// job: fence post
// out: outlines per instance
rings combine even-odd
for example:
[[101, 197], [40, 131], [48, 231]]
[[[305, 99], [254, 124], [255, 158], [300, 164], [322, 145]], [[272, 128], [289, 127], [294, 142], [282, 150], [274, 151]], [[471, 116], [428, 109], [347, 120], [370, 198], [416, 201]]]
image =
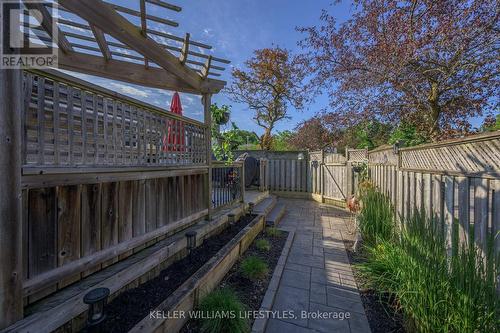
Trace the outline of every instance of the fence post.
[[244, 160], [241, 164], [241, 173], [240, 177], [241, 191], [241, 198], [240, 202], [243, 203], [245, 202], [245, 164]]
[[346, 194], [346, 198], [344, 199], [348, 200], [349, 198], [353, 193], [352, 194], [353, 186], [353, 180], [352, 163], [350, 160], [349, 152], [349, 148], [346, 148]]
[[[22, 280], [23, 276], [22, 265], [22, 237], [21, 176], [21, 129], [22, 125], [21, 116], [23, 111], [22, 92], [23, 88], [22, 73], [21, 69], [2, 69], [0, 73], [0, 175], [0, 297], [0, 330], [23, 318]], [[2, 17], [3, 28], [8, 29], [9, 18]]]
[[321, 152], [321, 160], [319, 164], [320, 176], [320, 197], [321, 203], [324, 203], [324, 167], [325, 169], [324, 160], [324, 149], [322, 149]]
[[212, 155], [211, 132], [211, 122], [212, 124], [210, 105], [211, 107], [211, 94], [203, 94], [202, 98], [202, 102], [204, 109], [204, 120], [206, 128], [206, 158], [208, 174], [207, 179], [206, 189], [207, 195], [207, 201], [208, 212], [207, 219], [210, 220], [212, 219], [212, 209], [213, 211], [212, 202]]

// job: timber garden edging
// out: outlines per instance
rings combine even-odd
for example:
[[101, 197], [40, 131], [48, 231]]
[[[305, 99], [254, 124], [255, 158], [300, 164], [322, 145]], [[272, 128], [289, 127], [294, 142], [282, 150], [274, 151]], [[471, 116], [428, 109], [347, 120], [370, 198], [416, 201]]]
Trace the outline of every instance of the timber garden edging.
[[[191, 311], [196, 305], [200, 298], [207, 294], [217, 286], [229, 270], [236, 262], [241, 254], [245, 252], [256, 236], [260, 232], [264, 229], [265, 220], [264, 215], [258, 215], [243, 229], [214, 256], [187, 280], [172, 294], [153, 311], [163, 313], [179, 311]], [[178, 332], [189, 318], [157, 318], [153, 319], [149, 315], [128, 332]]]

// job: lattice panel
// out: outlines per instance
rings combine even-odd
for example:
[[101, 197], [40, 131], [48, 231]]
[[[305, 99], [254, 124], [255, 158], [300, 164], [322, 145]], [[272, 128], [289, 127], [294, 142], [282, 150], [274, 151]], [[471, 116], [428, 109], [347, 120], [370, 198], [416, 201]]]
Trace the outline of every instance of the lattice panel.
[[384, 150], [369, 152], [369, 163], [372, 164], [380, 164], [391, 165], [396, 166], [398, 163], [398, 155], [394, 154], [392, 147], [385, 150]]
[[460, 172], [466, 173], [487, 172], [500, 172], [500, 133], [496, 135], [490, 136], [486, 139], [480, 139], [474, 138], [470, 140], [466, 140], [435, 146], [437, 145], [426, 146], [414, 149], [405, 149], [401, 151], [401, 167], [411, 169]]
[[348, 160], [351, 162], [366, 162], [368, 157], [368, 153], [366, 149], [350, 149], [352, 150], [348, 150]]
[[184, 117], [176, 117], [168, 113], [148, 108], [143, 104], [135, 104], [128, 100], [102, 94], [98, 90], [92, 91], [37, 75], [25, 73], [25, 103], [23, 148], [24, 166], [77, 167], [128, 166], [199, 165], [206, 165], [206, 144], [205, 129], [203, 125]]

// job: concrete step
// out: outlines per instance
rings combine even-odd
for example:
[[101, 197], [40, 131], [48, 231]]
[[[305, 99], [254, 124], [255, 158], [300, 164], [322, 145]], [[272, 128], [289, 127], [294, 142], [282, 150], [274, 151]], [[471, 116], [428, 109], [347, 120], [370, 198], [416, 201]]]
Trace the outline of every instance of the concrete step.
[[285, 204], [281, 203], [279, 203], [275, 205], [275, 206], [269, 213], [266, 218], [266, 225], [269, 226], [277, 226], [284, 215], [285, 213]]
[[275, 206], [277, 202], [277, 200], [276, 196], [272, 195], [271, 195], [266, 198], [263, 199], [260, 203], [256, 204], [253, 210], [253, 213], [267, 215]]

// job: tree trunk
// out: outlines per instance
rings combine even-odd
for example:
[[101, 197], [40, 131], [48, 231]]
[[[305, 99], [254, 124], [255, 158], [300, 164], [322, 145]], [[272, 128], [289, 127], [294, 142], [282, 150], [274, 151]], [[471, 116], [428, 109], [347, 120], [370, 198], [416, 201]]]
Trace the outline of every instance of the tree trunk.
[[440, 127], [439, 120], [441, 112], [441, 107], [439, 104], [439, 91], [437, 83], [433, 82], [431, 85], [431, 90], [428, 99], [430, 110], [430, 124], [429, 135], [433, 141], [438, 140], [440, 133]]
[[260, 143], [261, 147], [261, 149], [266, 150], [271, 150], [272, 148], [272, 134], [271, 136], [272, 127], [268, 127], [270, 128], [265, 128], [265, 132], [261, 137]]

